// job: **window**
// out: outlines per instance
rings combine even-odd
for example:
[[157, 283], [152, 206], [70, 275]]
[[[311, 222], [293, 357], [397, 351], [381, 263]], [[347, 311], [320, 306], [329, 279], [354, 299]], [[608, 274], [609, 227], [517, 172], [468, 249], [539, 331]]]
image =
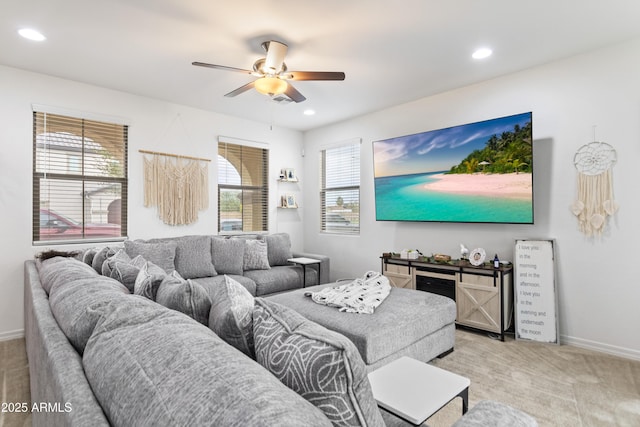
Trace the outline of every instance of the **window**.
[[269, 153], [268, 149], [261, 148], [231, 143], [220, 139], [218, 147], [218, 232], [263, 231], [268, 231], [268, 159]]
[[33, 112], [33, 242], [59, 243], [71, 241], [116, 240], [127, 236], [127, 126], [40, 112]]
[[330, 233], [349, 234], [359, 234], [360, 228], [360, 140], [356, 142], [333, 148], [329, 148], [321, 151], [321, 189], [320, 193], [321, 205], [321, 231]]

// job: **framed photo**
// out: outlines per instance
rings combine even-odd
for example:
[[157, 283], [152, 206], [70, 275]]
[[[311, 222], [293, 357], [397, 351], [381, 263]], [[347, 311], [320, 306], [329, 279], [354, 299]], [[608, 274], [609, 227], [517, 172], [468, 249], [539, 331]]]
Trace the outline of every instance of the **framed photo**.
[[295, 196], [291, 194], [287, 194], [286, 196], [285, 194], [285, 206], [288, 208], [293, 208], [297, 207]]
[[285, 170], [285, 177], [284, 179], [288, 181], [295, 181], [297, 180], [295, 172], [295, 169], [288, 168], [286, 169]]
[[482, 248], [477, 248], [473, 250], [472, 250], [469, 256], [469, 261], [472, 265], [477, 266], [479, 266], [483, 264], [485, 260], [486, 256], [485, 250]]

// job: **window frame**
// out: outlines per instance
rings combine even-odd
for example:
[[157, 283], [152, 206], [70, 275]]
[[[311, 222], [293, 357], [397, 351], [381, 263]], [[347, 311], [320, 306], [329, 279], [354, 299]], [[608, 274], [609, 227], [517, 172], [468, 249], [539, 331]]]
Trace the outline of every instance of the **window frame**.
[[[321, 148], [320, 155], [320, 189], [319, 193], [320, 205], [320, 232], [335, 235], [344, 235], [359, 236], [360, 234], [361, 178], [361, 138], [355, 138], [346, 141]], [[357, 152], [357, 161], [351, 161], [351, 167], [348, 172], [329, 176], [327, 169], [327, 151], [334, 150], [349, 149], [353, 150], [348, 154], [351, 155]], [[329, 212], [327, 208], [327, 201], [330, 193], [341, 193], [356, 192], [357, 194], [354, 198], [357, 202], [357, 213], [350, 212], [350, 219], [345, 218], [346, 213], [339, 215], [343, 212]], [[357, 184], [352, 182], [342, 185], [327, 185], [327, 181], [338, 178], [341, 176], [348, 179], [349, 174], [353, 178], [357, 177]], [[334, 214], [341, 217], [337, 220], [332, 222], [343, 224], [335, 227], [327, 226], [329, 214]], [[354, 219], [357, 219], [357, 225], [352, 224]]]
[[[114, 123], [108, 119], [92, 118], [86, 118], [81, 114], [55, 111], [51, 112], [46, 108], [38, 108], [34, 107], [32, 114], [33, 125], [32, 160], [32, 244], [36, 246], [120, 241], [127, 239], [128, 159], [128, 125], [118, 121]], [[112, 183], [120, 186], [120, 206], [118, 210], [120, 217], [120, 231], [118, 236], [87, 236], [85, 226], [91, 223], [86, 221], [88, 204], [83, 196], [81, 204], [82, 221], [66, 218], [64, 214], [52, 211], [50, 208], [41, 206], [41, 184], [43, 180], [55, 180], [71, 183], [80, 183], [85, 194], [85, 186], [94, 183]], [[86, 162], [91, 160], [86, 159], [85, 153], [97, 150], [85, 146], [90, 140], [93, 144], [100, 143], [92, 140], [85, 135], [85, 129], [95, 130], [105, 124], [109, 126], [116, 126], [118, 131], [122, 131], [122, 177], [92, 175], [85, 172]], [[70, 134], [81, 141], [81, 149], [75, 153], [73, 147], [66, 155], [66, 173], [59, 171], [39, 170], [40, 158], [42, 151], [39, 147], [39, 127], [44, 124], [45, 128], [44, 134], [48, 133], [46, 129], [47, 120], [53, 120], [56, 129], [55, 133], [64, 133], [64, 122], [81, 122], [81, 135], [76, 134], [73, 127], [69, 124]], [[73, 222], [81, 225], [80, 237], [74, 237], [59, 239], [43, 239], [41, 232], [41, 209], [47, 209], [49, 217], [63, 218], [69, 222]], [[71, 166], [71, 158], [79, 162], [79, 170]], [[109, 164], [111, 160], [104, 158], [102, 163], [97, 163], [98, 167]]]
[[[267, 144], [224, 137], [219, 137], [218, 146], [217, 202], [218, 208], [218, 215], [217, 228], [220, 235], [251, 233], [267, 233], [269, 229], [269, 197], [270, 193], [269, 168], [270, 152]], [[228, 221], [230, 218], [223, 218], [221, 195], [225, 190], [238, 191], [242, 193], [240, 209], [240, 229], [234, 228], [227, 230], [222, 229], [222, 221]], [[260, 229], [253, 228], [246, 228], [247, 223], [253, 224], [256, 219], [245, 218], [245, 211], [253, 212], [253, 209], [245, 209], [244, 192], [256, 192], [259, 196], [259, 200], [251, 205], [259, 207], [259, 216], [257, 220], [260, 224]], [[221, 183], [220, 157], [224, 159], [238, 173], [241, 184]], [[244, 155], [245, 151], [249, 161], [257, 159], [263, 170], [258, 172], [261, 185], [243, 183], [243, 179], [247, 178], [248, 162], [245, 162]], [[235, 163], [223, 154], [223, 149], [229, 153], [229, 149], [240, 154]]]

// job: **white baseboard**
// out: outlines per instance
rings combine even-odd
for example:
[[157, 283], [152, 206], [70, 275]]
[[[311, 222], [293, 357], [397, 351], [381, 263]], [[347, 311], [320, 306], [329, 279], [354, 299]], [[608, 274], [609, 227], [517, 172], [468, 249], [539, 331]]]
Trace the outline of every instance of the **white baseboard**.
[[14, 339], [24, 338], [24, 330], [22, 329], [20, 330], [11, 331], [5, 332], [0, 332], [0, 341], [6, 341]]
[[564, 335], [561, 335], [561, 342], [565, 344], [609, 354], [629, 359], [638, 360], [640, 361], [640, 351], [632, 349], [605, 344], [580, 338], [572, 337]]

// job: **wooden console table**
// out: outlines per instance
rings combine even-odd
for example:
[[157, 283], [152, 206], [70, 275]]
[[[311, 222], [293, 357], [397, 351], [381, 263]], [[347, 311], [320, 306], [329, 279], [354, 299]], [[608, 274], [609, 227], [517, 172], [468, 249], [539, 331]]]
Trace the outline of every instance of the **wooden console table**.
[[381, 257], [383, 274], [388, 277], [392, 286], [420, 290], [447, 296], [455, 300], [457, 308], [456, 324], [499, 334], [502, 341], [504, 341], [504, 334], [511, 324], [513, 312], [513, 265], [502, 265], [498, 268], [485, 264], [476, 267], [463, 260], [456, 260], [445, 263], [436, 262], [426, 256], [413, 260], [396, 257]]

